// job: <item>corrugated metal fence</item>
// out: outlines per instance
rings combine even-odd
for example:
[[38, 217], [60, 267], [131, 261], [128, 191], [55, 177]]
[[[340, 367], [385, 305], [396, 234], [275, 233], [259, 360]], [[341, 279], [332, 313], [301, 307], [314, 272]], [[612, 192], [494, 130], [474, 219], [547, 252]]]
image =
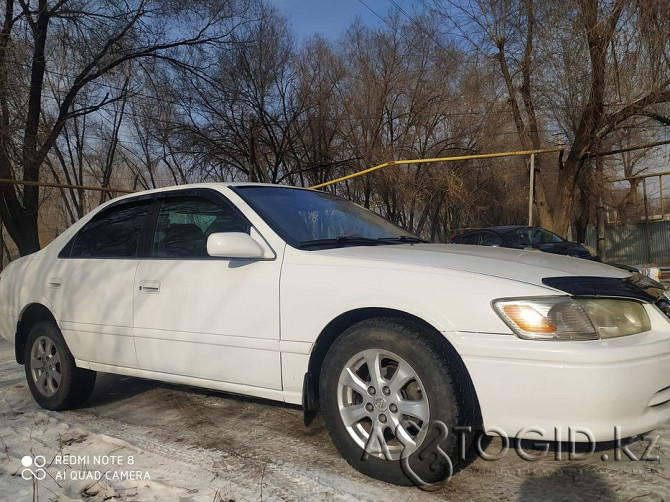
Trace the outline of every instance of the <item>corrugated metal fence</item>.
[[[651, 221], [647, 223], [627, 224], [608, 224], [605, 231], [606, 241], [606, 261], [631, 265], [651, 263], [661, 266], [670, 265], [670, 221]], [[587, 230], [587, 244], [596, 249], [597, 234], [595, 226], [589, 226]]]

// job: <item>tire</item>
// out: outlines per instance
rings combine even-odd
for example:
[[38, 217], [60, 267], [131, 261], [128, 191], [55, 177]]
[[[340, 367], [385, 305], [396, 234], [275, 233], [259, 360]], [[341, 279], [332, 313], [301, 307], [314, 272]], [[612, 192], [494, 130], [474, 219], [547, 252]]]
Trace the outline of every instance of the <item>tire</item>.
[[451, 477], [460, 458], [465, 459], [473, 441], [467, 437], [462, 441], [466, 451], [458, 453], [459, 436], [452, 431], [454, 427], [469, 425], [464, 422], [475, 415], [476, 399], [466, 394], [455, 375], [456, 370], [461, 371], [462, 362], [454, 363], [427, 335], [420, 325], [392, 318], [377, 318], [361, 322], [351, 327], [336, 339], [326, 355], [320, 376], [320, 400], [326, 426], [336, 447], [349, 464], [364, 474], [383, 481], [400, 485], [428, 485]]
[[92, 392], [95, 383], [96, 375], [95, 371], [77, 368], [73, 357], [58, 327], [52, 322], [43, 321], [36, 324], [30, 331], [26, 341], [25, 352], [25, 371], [28, 385], [35, 401], [43, 408], [50, 410], [65, 410], [76, 406], [87, 399]]

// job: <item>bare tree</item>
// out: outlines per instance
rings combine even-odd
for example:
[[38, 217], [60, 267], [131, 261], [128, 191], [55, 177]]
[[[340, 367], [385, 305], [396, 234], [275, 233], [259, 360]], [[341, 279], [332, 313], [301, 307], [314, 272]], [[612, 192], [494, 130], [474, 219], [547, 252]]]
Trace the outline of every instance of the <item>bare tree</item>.
[[296, 75], [295, 98], [300, 114], [289, 129], [288, 145], [290, 162], [292, 167], [286, 178], [289, 183], [303, 186], [320, 184], [339, 175], [352, 165], [351, 153], [344, 149], [343, 125], [346, 120], [342, 100], [344, 94], [343, 85], [347, 72], [343, 56], [337, 53], [334, 46], [322, 38], [316, 37], [307, 42], [302, 52], [295, 57]]
[[[535, 0], [510, 0], [466, 3], [436, 0], [433, 5], [450, 26], [459, 30], [463, 38], [476, 50], [498, 66], [520, 146], [526, 149], [543, 147], [549, 139], [551, 130], [562, 129], [571, 143], [565, 159], [560, 159], [558, 169], [542, 161], [536, 187], [537, 210], [542, 224], [564, 235], [574, 218], [575, 203], [592, 198], [592, 168], [588, 155], [599, 150], [609, 135], [635, 117], [646, 116], [666, 125], [670, 120], [658, 105], [670, 101], [670, 69], [667, 52], [670, 30], [668, 26], [668, 7], [662, 2], [623, 0], [578, 0], [567, 2], [544, 2]], [[622, 81], [635, 82], [633, 93], [618, 93]]]
[[[120, 3], [112, 1], [90, 2], [82, 0], [5, 0], [0, 45], [0, 177], [38, 182], [46, 158], [68, 121], [99, 110], [121, 97], [117, 89], [105, 88], [103, 80], [109, 75], [137, 61], [147, 58], [161, 60], [183, 68], [189, 64], [182, 57], [184, 48], [202, 48], [227, 41], [234, 24], [242, 20], [233, 0], [222, 0], [218, 2], [194, 2], [139, 0]], [[37, 218], [39, 203], [39, 189], [35, 186], [17, 187], [5, 184], [0, 187], [0, 213], [10, 235], [23, 255], [39, 250]], [[97, 101], [79, 108], [72, 107], [82, 89], [101, 84]], [[62, 73], [63, 79], [53, 99], [44, 94], [46, 78], [50, 73]], [[25, 87], [13, 85], [15, 73], [20, 77], [16, 82], [26, 81]], [[25, 103], [24, 110], [12, 103], [13, 99]], [[66, 66], [58, 67], [56, 63], [66, 61]], [[197, 67], [191, 65], [192, 71], [197, 72]]]
[[272, 7], [260, 3], [248, 12], [254, 20], [234, 32], [231, 37], [233, 45], [210, 53], [207, 85], [201, 85], [200, 81], [187, 78], [182, 79], [182, 130], [185, 148], [190, 148], [200, 167], [201, 177], [211, 179], [242, 179], [275, 183], [282, 182], [291, 170], [289, 155], [290, 131], [301, 113], [300, 104], [296, 100], [296, 79], [293, 62], [294, 51], [293, 40], [286, 21]]

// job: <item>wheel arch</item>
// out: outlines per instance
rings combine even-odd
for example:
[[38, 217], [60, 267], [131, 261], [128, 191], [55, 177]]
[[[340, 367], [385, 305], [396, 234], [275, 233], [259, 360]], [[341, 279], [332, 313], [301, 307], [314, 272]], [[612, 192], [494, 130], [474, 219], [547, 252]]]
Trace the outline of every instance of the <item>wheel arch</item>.
[[15, 355], [16, 361], [20, 364], [24, 364], [25, 345], [28, 336], [33, 326], [39, 322], [48, 321], [56, 323], [54, 316], [47, 307], [40, 303], [31, 303], [24, 308], [19, 318], [15, 340]]
[[481, 427], [483, 422], [478, 397], [468, 371], [461, 357], [453, 346], [445, 336], [431, 324], [419, 317], [400, 310], [374, 307], [357, 309], [346, 312], [333, 319], [321, 332], [317, 338], [310, 356], [308, 367], [303, 386], [303, 404], [305, 425], [309, 424], [314, 416], [319, 410], [319, 376], [326, 355], [335, 340], [350, 327], [364, 320], [375, 318], [389, 318], [416, 325], [427, 335], [432, 343], [441, 353], [454, 369], [453, 377], [461, 391], [468, 393], [473, 402], [473, 414], [469, 419], [469, 423], [476, 427]]

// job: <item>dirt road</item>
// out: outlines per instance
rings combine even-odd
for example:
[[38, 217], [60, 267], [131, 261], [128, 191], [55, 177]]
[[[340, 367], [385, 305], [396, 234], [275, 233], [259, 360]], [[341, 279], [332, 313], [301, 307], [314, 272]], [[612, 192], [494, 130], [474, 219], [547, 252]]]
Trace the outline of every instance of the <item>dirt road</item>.
[[[300, 408], [113, 375], [100, 375], [92, 399], [77, 411], [51, 412], [40, 409], [30, 397], [22, 368], [13, 361], [13, 346], [3, 341], [0, 345], [0, 499], [13, 501], [30, 500], [35, 489], [43, 500], [177, 500], [181, 502], [204, 501], [337, 500], [395, 500], [412, 501], [435, 500], [670, 500], [670, 423], [655, 432], [659, 439], [651, 454], [656, 460], [635, 462], [624, 455], [621, 461], [614, 461], [614, 450], [603, 450], [578, 461], [556, 461], [551, 453], [532, 463], [521, 459], [512, 449], [498, 461], [478, 460], [447, 483], [427, 491], [416, 488], [402, 488], [368, 479], [350, 468], [333, 447], [320, 417], [308, 429], [303, 426]], [[629, 448], [636, 458], [641, 457], [647, 443], [639, 442]], [[494, 441], [486, 452], [495, 455], [501, 443]], [[28, 468], [21, 461], [27, 456], [35, 462]], [[35, 482], [30, 471], [45, 478]]]

